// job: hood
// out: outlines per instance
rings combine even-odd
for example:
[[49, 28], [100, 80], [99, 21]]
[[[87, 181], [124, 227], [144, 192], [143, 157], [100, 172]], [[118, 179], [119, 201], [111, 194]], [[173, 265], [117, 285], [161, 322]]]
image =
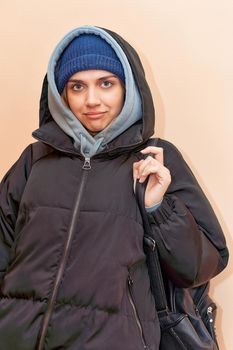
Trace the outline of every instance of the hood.
[[[150, 90], [146, 81], [143, 67], [135, 50], [122, 38], [117, 34], [109, 30], [102, 28], [90, 26], [84, 26], [73, 30], [66, 35], [60, 42], [55, 49], [49, 62], [47, 75], [44, 80], [40, 102], [40, 129], [32, 133], [34, 137], [50, 144], [55, 147], [59, 143], [59, 149], [64, 142], [63, 148], [69, 145], [69, 149], [72, 149], [72, 142], [74, 148], [80, 153], [85, 156], [92, 156], [107, 150], [112, 150], [116, 148], [125, 148], [134, 146], [144, 142], [154, 133], [154, 108]], [[125, 78], [125, 88], [126, 92], [124, 105], [119, 115], [103, 130], [94, 136], [90, 135], [79, 121], [64, 103], [56, 88], [54, 73], [56, 65], [64, 49], [74, 38], [83, 33], [89, 33], [100, 35], [113, 47], [121, 62], [124, 70]], [[56, 136], [51, 135], [53, 128]], [[69, 136], [69, 143], [66, 137]], [[60, 136], [60, 140], [56, 139]]]

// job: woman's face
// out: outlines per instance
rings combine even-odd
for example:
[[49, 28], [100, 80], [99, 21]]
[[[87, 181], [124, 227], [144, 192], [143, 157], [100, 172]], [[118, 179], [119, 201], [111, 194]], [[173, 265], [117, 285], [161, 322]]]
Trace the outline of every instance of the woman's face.
[[101, 70], [88, 70], [75, 73], [69, 80], [66, 85], [66, 98], [69, 107], [73, 113], [90, 133], [94, 134], [99, 132], [108, 126], [111, 122], [114, 119], [118, 116], [123, 106], [124, 100], [124, 85], [118, 77], [109, 71]]

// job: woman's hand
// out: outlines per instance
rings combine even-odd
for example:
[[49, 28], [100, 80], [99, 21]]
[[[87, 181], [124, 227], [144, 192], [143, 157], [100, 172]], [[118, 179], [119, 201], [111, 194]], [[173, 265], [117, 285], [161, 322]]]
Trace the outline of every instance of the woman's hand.
[[168, 187], [171, 182], [171, 177], [169, 169], [164, 166], [163, 153], [163, 148], [150, 146], [140, 151], [143, 154], [153, 154], [154, 158], [149, 155], [146, 159], [138, 161], [133, 164], [133, 173], [134, 181], [135, 185], [138, 178], [140, 183], [143, 183], [149, 175], [149, 177], [145, 194], [145, 207], [151, 207], [158, 203], [162, 200], [165, 193]]

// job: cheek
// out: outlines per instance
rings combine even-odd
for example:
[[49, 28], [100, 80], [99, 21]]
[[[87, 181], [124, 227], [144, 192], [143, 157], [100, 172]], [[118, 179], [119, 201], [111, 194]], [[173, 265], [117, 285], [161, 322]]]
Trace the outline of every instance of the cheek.
[[80, 98], [79, 99], [71, 97], [72, 98], [68, 98], [68, 103], [71, 110], [72, 111], [76, 111], [80, 110], [81, 106], [82, 106], [82, 102]]
[[115, 93], [112, 99], [112, 106], [114, 106], [114, 109], [119, 112], [122, 108], [124, 103], [124, 94], [120, 93], [116, 94]]

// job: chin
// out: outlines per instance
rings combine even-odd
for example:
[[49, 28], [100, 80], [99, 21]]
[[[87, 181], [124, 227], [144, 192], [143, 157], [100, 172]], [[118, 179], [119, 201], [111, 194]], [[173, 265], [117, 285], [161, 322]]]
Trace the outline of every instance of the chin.
[[92, 133], [96, 133], [100, 132], [106, 128], [109, 124], [106, 125], [97, 127], [95, 127], [86, 125], [85, 128], [86, 128], [88, 132]]
[[102, 131], [104, 128], [89, 128], [86, 126], [85, 125], [86, 130], [90, 133], [92, 134], [96, 134]]

